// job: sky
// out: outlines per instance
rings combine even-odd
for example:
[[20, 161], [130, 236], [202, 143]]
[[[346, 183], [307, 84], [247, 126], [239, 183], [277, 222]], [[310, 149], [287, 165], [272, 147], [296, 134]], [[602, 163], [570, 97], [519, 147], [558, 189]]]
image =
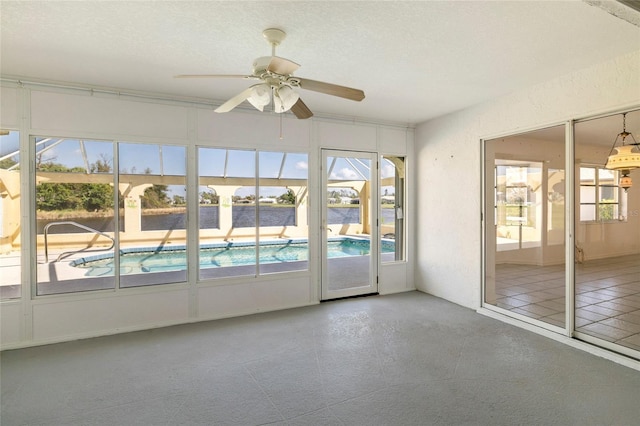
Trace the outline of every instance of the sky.
[[[231, 150], [207, 147], [198, 147], [198, 169], [201, 176], [256, 177], [256, 156], [259, 161], [259, 176], [265, 178], [276, 178], [280, 176], [284, 178], [304, 179], [308, 178], [308, 155], [304, 153], [291, 153], [245, 150]], [[119, 142], [118, 146], [119, 154], [119, 169], [121, 173], [144, 174], [148, 171], [152, 174], [186, 176], [186, 146]], [[36, 138], [36, 152], [42, 152], [42, 161], [52, 161], [70, 168], [77, 167], [85, 168], [99, 160], [106, 161], [113, 167], [114, 143], [109, 141], [103, 141], [51, 138]], [[368, 180], [370, 173], [370, 160], [366, 159], [335, 157], [328, 157], [327, 164], [331, 179], [341, 179], [362, 180], [364, 175]], [[10, 135], [0, 137], [0, 157], [19, 150], [19, 132], [11, 132]], [[277, 196], [285, 192], [286, 188], [262, 187], [260, 196]], [[395, 172], [394, 166], [388, 160], [381, 163], [381, 177], [393, 176]], [[186, 196], [186, 185], [171, 185], [169, 189], [170, 195]], [[255, 187], [243, 187], [235, 194], [242, 197], [255, 194]], [[199, 192], [206, 191], [206, 187], [201, 186]], [[393, 192], [393, 187], [386, 187], [388, 192]]]
[[9, 135], [0, 136], [0, 157], [4, 157], [4, 156], [19, 150], [19, 132], [11, 131]]

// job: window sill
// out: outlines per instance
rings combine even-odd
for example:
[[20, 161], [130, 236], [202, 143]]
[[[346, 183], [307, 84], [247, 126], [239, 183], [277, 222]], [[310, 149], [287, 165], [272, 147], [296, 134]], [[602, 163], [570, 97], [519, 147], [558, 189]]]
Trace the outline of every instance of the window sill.
[[613, 224], [624, 224], [628, 222], [628, 218], [623, 220], [617, 220], [597, 221], [580, 221], [579, 224], [584, 225], [595, 225], [608, 224], [606, 225]]

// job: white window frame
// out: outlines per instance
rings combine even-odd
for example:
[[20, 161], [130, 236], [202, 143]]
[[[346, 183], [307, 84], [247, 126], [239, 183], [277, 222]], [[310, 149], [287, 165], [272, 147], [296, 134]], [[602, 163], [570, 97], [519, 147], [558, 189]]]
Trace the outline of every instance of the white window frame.
[[[578, 213], [583, 205], [593, 205], [595, 208], [595, 220], [583, 220], [580, 215], [580, 223], [606, 223], [627, 222], [627, 193], [619, 185], [619, 172], [616, 170], [610, 170], [614, 175], [614, 184], [600, 184], [600, 170], [607, 170], [602, 165], [588, 164], [580, 164], [578, 170], [578, 184], [580, 189], [584, 187], [595, 187], [595, 198], [594, 202], [584, 202], [580, 199], [578, 205]], [[600, 202], [600, 191], [602, 187], [614, 188], [618, 195], [617, 201], [604, 203]], [[618, 213], [617, 218], [602, 220], [600, 207], [604, 205], [617, 205], [618, 209]], [[582, 169], [594, 169], [594, 184], [583, 184], [580, 179], [580, 173]], [[580, 190], [576, 193], [581, 194]]]

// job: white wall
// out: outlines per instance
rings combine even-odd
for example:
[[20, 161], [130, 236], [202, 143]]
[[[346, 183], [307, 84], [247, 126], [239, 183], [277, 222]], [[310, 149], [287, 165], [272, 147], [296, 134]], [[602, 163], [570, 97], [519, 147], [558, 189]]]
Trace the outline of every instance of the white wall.
[[[35, 278], [27, 265], [23, 266], [23, 298], [0, 303], [1, 336], [0, 343], [2, 349], [54, 342], [148, 328], [316, 304], [320, 297], [319, 221], [320, 149], [327, 148], [369, 151], [392, 155], [406, 155], [413, 151], [413, 129], [383, 125], [316, 118], [301, 121], [286, 115], [281, 123], [284, 138], [280, 139], [280, 116], [250, 111], [215, 114], [210, 106], [138, 98], [116, 93], [94, 93], [83, 90], [19, 86], [6, 83], [1, 88], [2, 109], [0, 115], [1, 127], [20, 131], [22, 140], [26, 142], [29, 135], [88, 138], [149, 143], [179, 143], [188, 146], [214, 146], [230, 148], [250, 148], [304, 152], [309, 153], [309, 186], [311, 205], [309, 237], [311, 250], [309, 271], [252, 277], [238, 277], [197, 284], [193, 272], [189, 282], [111, 291], [36, 297], [31, 297], [31, 284]], [[413, 290], [413, 232], [408, 229], [408, 262], [380, 265], [379, 293], [383, 294]], [[22, 251], [24, 265], [31, 255], [29, 244]], [[30, 235], [29, 220], [22, 220], [23, 234]], [[191, 245], [196, 242], [197, 229], [188, 233]], [[23, 176], [23, 194], [28, 187], [26, 167]], [[407, 190], [412, 191], [413, 183], [409, 172]], [[409, 209], [406, 223], [411, 224], [412, 215]], [[411, 171], [414, 165], [408, 159], [407, 170]]]
[[584, 117], [597, 113], [616, 110], [622, 107], [640, 105], [640, 50], [604, 63], [564, 76], [480, 105], [421, 124], [416, 128], [415, 157], [419, 190], [416, 196], [417, 233], [416, 256], [416, 288], [470, 308], [479, 308], [481, 298], [481, 179], [481, 157], [480, 140], [559, 123], [568, 119]]

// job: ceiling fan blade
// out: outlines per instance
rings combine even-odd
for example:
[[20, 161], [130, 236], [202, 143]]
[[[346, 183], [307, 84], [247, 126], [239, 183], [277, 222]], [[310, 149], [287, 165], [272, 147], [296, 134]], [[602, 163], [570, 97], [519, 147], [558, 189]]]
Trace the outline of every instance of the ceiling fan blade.
[[259, 79], [259, 77], [250, 75], [227, 75], [207, 74], [204, 74], [200, 75], [175, 75], [174, 78], [234, 78], [255, 79]]
[[361, 90], [337, 85], [329, 83], [295, 77], [299, 81], [299, 85], [302, 89], [314, 91], [334, 96], [336, 96], [356, 101], [360, 101], [365, 98], [365, 93]]
[[300, 66], [300, 65], [287, 59], [280, 57], [272, 56], [268, 65], [267, 66], [267, 71], [282, 75], [290, 75], [294, 73]]
[[312, 111], [308, 108], [304, 102], [299, 98], [295, 104], [291, 107], [290, 111], [299, 119], [306, 119], [312, 117], [313, 115]]
[[252, 87], [249, 87], [237, 95], [227, 101], [221, 105], [217, 109], [213, 110], [218, 113], [224, 113], [230, 111], [247, 99], [252, 93]]

